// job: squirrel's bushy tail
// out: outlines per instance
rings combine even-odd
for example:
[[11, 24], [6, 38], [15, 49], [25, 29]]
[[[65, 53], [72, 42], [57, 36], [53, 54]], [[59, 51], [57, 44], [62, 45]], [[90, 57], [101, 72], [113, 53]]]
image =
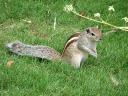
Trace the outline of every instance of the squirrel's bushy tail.
[[12, 52], [18, 55], [25, 56], [38, 57], [39, 58], [51, 60], [56, 60], [61, 58], [61, 57], [60, 53], [55, 50], [52, 48], [47, 46], [43, 46], [37, 45], [36, 46], [30, 45], [25, 44], [19, 41], [17, 41], [10, 43], [6, 44], [6, 47]]

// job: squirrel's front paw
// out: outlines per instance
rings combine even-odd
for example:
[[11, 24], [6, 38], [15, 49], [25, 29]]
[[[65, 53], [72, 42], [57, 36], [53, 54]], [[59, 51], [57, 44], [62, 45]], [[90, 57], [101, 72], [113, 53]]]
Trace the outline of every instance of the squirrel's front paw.
[[90, 51], [89, 54], [96, 58], [97, 58], [97, 52]]

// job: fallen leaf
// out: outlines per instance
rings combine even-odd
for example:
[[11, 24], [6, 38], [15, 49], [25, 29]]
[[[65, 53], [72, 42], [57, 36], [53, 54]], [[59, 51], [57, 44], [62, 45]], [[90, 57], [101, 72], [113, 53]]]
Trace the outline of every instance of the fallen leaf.
[[8, 60], [10, 61], [7, 61], [6, 67], [11, 67], [14, 62], [13, 60]]
[[119, 84], [119, 82], [111, 73], [110, 78], [111, 80], [114, 85], [114, 86], [118, 86]]

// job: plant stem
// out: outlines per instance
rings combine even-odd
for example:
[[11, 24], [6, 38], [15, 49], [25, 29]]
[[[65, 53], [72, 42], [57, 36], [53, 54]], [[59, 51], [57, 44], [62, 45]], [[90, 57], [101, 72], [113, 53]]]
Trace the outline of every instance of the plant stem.
[[70, 11], [76, 15], [89, 20], [99, 23], [107, 25], [112, 27], [118, 29], [125, 31], [128, 31], [127, 28], [121, 27], [116, 26], [106, 22], [106, 21], [103, 20], [101, 21], [96, 20], [85, 16], [81, 15], [75, 11]]

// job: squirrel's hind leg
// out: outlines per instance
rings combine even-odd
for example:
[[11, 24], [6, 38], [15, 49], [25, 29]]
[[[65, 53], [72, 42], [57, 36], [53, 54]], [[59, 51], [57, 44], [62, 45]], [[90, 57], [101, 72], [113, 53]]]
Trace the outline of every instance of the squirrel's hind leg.
[[75, 54], [71, 59], [70, 63], [71, 61], [71, 66], [72, 64], [75, 68], [79, 68], [82, 60], [83, 59], [83, 55], [79, 54]]

